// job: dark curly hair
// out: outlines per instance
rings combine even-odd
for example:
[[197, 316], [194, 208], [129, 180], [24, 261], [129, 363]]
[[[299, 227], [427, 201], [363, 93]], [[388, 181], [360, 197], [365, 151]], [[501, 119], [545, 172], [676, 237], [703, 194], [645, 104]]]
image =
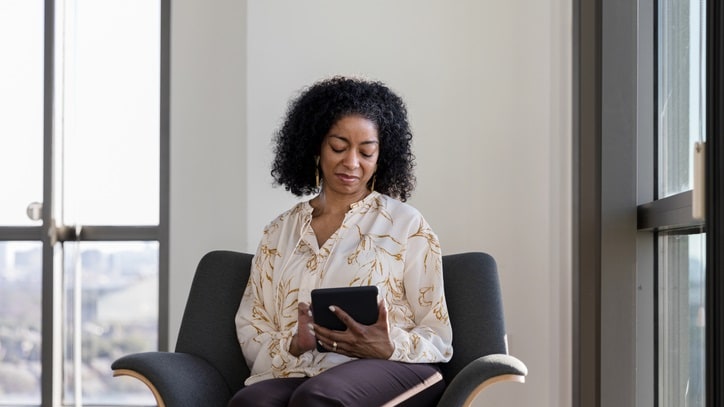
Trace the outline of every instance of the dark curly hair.
[[283, 125], [274, 137], [274, 157], [271, 172], [275, 185], [280, 185], [297, 196], [309, 195], [318, 192], [315, 175], [316, 164], [315, 157], [319, 155], [322, 141], [333, 125], [342, 118], [349, 115], [360, 115], [376, 124], [380, 144], [374, 188], [379, 192], [406, 201], [415, 186], [415, 178], [413, 173], [414, 161], [411, 145], [412, 135], [407, 116], [407, 109], [402, 99], [381, 82], [337, 76], [318, 82], [303, 90], [300, 95], [290, 102]]

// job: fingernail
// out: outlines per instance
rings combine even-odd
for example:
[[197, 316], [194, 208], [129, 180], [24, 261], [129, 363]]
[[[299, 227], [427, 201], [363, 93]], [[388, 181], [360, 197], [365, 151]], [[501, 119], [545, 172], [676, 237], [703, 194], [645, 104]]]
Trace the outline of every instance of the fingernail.
[[308, 310], [308, 316], [310, 317], [314, 316], [312, 314], [312, 311], [310, 310]]
[[313, 324], [309, 323], [308, 322], [307, 327], [308, 327], [310, 331], [314, 332], [314, 328]]
[[335, 312], [336, 308], [335, 306], [331, 305], [330, 307], [329, 305], [329, 309], [331, 312]]

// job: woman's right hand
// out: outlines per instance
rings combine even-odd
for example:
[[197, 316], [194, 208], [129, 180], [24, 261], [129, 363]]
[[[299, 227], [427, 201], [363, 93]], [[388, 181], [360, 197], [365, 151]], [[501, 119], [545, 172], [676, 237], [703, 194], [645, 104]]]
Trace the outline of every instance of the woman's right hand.
[[297, 333], [292, 337], [289, 352], [296, 357], [315, 348], [316, 346], [316, 337], [311, 327], [313, 320], [309, 304], [302, 302], [298, 303], [298, 324]]

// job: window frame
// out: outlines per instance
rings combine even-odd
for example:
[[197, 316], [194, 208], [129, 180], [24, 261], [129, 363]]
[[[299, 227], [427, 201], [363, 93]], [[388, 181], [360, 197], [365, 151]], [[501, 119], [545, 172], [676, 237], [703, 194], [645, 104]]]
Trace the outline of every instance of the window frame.
[[724, 277], [724, 263], [722, 259], [724, 247], [724, 167], [721, 163], [724, 152], [724, 64], [724, 6], [719, 0], [707, 0], [707, 60], [706, 75], [707, 79], [706, 116], [707, 137], [706, 160], [707, 174], [719, 174], [714, 176], [707, 176], [705, 181], [706, 197], [707, 240], [706, 245], [707, 278], [706, 285], [706, 322], [707, 326], [706, 337], [707, 364], [706, 368], [707, 406], [721, 406], [724, 402], [724, 344]]
[[[654, 1], [641, 1], [634, 3], [575, 0], [573, 4], [573, 101], [574, 227], [573, 234], [573, 405], [598, 406], [655, 405], [655, 384], [645, 380], [656, 370], [656, 356], [645, 347], [653, 342], [654, 325], [638, 326], [635, 321], [648, 314], [653, 321], [655, 314], [651, 307], [641, 307], [636, 303], [656, 300], [649, 286], [653, 285], [657, 230], [701, 225], [691, 217], [691, 192], [655, 201], [654, 138], [655, 110], [653, 106], [654, 85], [651, 78], [654, 58]], [[723, 403], [724, 375], [724, 298], [724, 279], [721, 256], [724, 246], [722, 189], [724, 185], [724, 170], [718, 158], [724, 156], [722, 144], [724, 109], [724, 29], [724, 8], [717, 0], [707, 0], [707, 140], [706, 215], [707, 275], [706, 386], [707, 406], [719, 406]], [[628, 181], [637, 179], [637, 172], [652, 184], [642, 188]], [[633, 147], [640, 154], [633, 158], [627, 152]], [[623, 315], [611, 315], [615, 309], [623, 310]], [[633, 211], [633, 224], [627, 223]], [[630, 251], [631, 241], [636, 250]]]
[[63, 360], [60, 348], [60, 304], [62, 284], [58, 275], [54, 271], [55, 245], [59, 242], [78, 239], [86, 241], [159, 241], [158, 265], [158, 350], [168, 351], [169, 333], [169, 215], [170, 193], [170, 124], [170, 0], [160, 0], [160, 73], [159, 139], [160, 145], [159, 170], [159, 224], [155, 226], [87, 226], [82, 229], [81, 236], [75, 236], [75, 231], [65, 226], [56, 227], [53, 219], [54, 191], [55, 146], [53, 129], [55, 94], [55, 34], [56, 0], [44, 0], [44, 46], [43, 167], [43, 193], [42, 226], [0, 228], [0, 235], [6, 240], [42, 241], [42, 287], [41, 322], [42, 326], [41, 365], [41, 405], [62, 405], [62, 386], [58, 373]]

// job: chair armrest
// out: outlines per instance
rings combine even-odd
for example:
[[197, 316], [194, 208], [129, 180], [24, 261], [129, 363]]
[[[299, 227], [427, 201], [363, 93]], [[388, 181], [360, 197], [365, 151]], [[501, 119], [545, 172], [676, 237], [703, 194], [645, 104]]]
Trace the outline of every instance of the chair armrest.
[[214, 406], [225, 407], [231, 397], [230, 391], [223, 378], [217, 370], [206, 361], [191, 354], [166, 352], [146, 352], [127, 355], [120, 358], [111, 365], [115, 376], [125, 375], [137, 378], [146, 384], [152, 392], [159, 407], [181, 407]]
[[481, 357], [471, 362], [460, 371], [447, 386], [437, 406], [442, 407], [452, 407], [469, 406], [477, 395], [490, 385], [503, 381], [510, 381], [523, 383], [528, 372], [524, 363], [511, 355], [503, 354], [495, 354]]

